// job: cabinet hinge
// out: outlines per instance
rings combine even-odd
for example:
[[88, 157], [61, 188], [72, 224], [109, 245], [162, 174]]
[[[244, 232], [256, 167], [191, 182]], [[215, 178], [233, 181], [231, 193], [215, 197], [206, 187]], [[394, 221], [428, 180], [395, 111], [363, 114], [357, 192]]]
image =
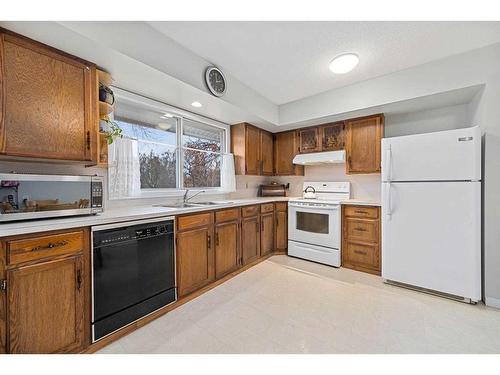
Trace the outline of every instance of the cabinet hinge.
[[7, 280], [3, 279], [5, 280], [0, 280], [0, 291], [6, 291], [7, 289]]

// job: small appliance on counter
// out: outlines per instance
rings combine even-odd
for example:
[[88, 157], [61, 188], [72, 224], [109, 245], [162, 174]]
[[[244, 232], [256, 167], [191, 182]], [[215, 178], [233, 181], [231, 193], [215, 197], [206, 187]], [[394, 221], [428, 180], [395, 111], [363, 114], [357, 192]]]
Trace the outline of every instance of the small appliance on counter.
[[259, 186], [258, 196], [261, 197], [273, 197], [280, 196], [285, 197], [286, 195], [286, 191], [289, 190], [290, 185], [289, 183], [285, 184], [280, 184], [276, 182], [272, 182], [269, 184], [263, 184]]
[[103, 211], [103, 178], [98, 176], [43, 175], [33, 174], [3, 173], [0, 177], [0, 223], [20, 220], [37, 219], [68, 216], [97, 214]]

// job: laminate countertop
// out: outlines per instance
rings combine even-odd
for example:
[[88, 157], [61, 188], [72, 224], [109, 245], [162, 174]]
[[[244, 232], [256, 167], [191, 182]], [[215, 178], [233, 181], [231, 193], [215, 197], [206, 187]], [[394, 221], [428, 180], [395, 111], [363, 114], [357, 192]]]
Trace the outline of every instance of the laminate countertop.
[[[78, 216], [56, 219], [48, 219], [14, 222], [10, 223], [0, 224], [0, 237], [10, 236], [74, 228], [140, 220], [174, 216], [186, 214], [248, 205], [259, 204], [270, 202], [287, 201], [295, 197], [255, 197], [257, 198], [243, 199], [220, 200], [220, 204], [182, 208], [174, 208], [155, 205], [133, 206], [107, 209], [103, 213], [96, 215]], [[380, 206], [380, 203], [356, 199], [351, 199], [341, 202], [342, 204], [363, 205]]]
[[249, 205], [266, 203], [267, 202], [287, 201], [293, 197], [257, 197], [259, 198], [221, 200], [220, 204], [182, 208], [174, 208], [155, 205], [134, 206], [106, 209], [103, 213], [95, 215], [77, 216], [55, 219], [46, 219], [27, 221], [23, 221], [0, 224], [0, 237], [50, 231], [115, 223], [174, 216], [185, 214]]

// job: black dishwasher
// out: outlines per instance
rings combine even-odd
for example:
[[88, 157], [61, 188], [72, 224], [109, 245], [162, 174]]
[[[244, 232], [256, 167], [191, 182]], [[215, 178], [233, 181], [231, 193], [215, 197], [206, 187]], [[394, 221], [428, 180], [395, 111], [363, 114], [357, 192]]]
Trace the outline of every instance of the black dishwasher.
[[92, 228], [93, 239], [92, 262], [92, 331], [93, 341], [97, 341], [107, 335], [171, 303], [176, 300], [175, 271], [174, 220], [170, 218], [159, 219], [98, 226]]

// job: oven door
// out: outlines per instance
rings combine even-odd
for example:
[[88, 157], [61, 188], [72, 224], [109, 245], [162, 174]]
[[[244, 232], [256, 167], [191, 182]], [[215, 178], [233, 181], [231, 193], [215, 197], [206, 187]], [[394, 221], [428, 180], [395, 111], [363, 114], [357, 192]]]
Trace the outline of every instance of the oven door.
[[340, 249], [340, 215], [339, 206], [318, 206], [312, 207], [302, 206], [296, 206], [292, 203], [289, 203], [288, 230], [289, 240], [332, 248]]

